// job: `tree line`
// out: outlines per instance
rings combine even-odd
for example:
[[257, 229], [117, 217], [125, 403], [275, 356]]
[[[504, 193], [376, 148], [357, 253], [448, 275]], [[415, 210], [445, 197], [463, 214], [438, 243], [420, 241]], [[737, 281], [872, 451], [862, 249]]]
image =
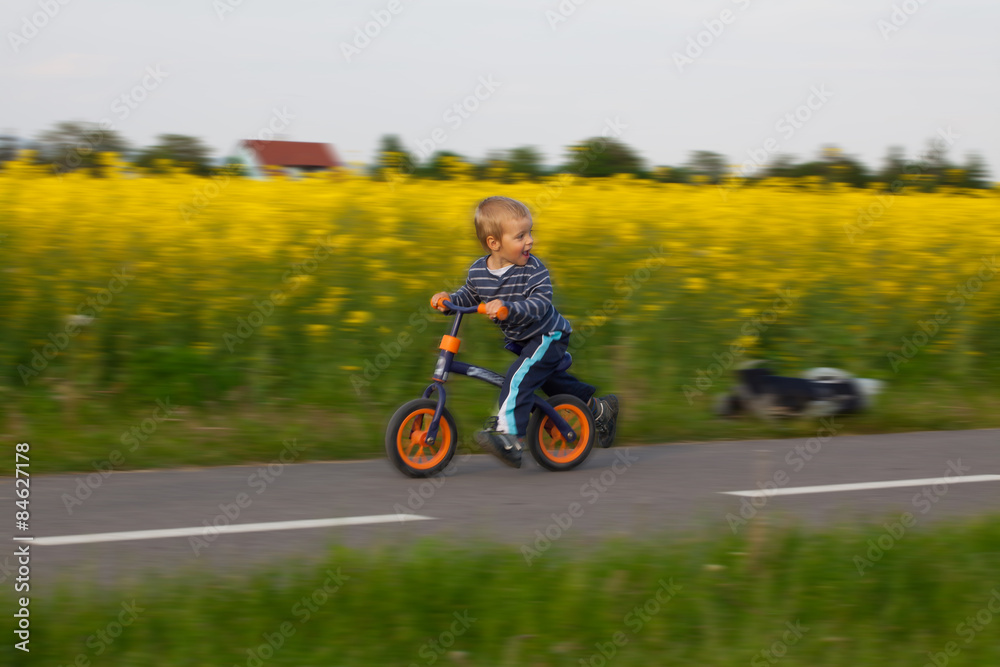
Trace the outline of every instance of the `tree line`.
[[[636, 150], [617, 139], [591, 136], [568, 147], [561, 163], [546, 167], [543, 154], [533, 145], [491, 152], [483, 159], [472, 159], [452, 151], [439, 151], [420, 161], [397, 135], [384, 135], [368, 168], [373, 177], [386, 179], [405, 174], [420, 178], [447, 180], [459, 177], [507, 182], [540, 180], [559, 174], [572, 174], [584, 177], [605, 177], [621, 174], [664, 183], [717, 184], [737, 174], [751, 182], [768, 178], [782, 178], [803, 183], [830, 182], [861, 188], [902, 182], [915, 189], [933, 191], [939, 188], [986, 189], [995, 187], [984, 159], [972, 152], [957, 164], [931, 142], [926, 152], [908, 159], [901, 147], [890, 147], [881, 165], [873, 169], [835, 146], [823, 146], [815, 157], [801, 161], [790, 155], [772, 155], [769, 162], [747, 174], [744, 166], [731, 164], [724, 155], [710, 151], [692, 151], [683, 165], [648, 165]], [[211, 158], [212, 149], [197, 137], [177, 134], [160, 134], [153, 145], [135, 149], [117, 132], [92, 123], [64, 121], [26, 142], [10, 134], [0, 135], [0, 164], [15, 159], [22, 150], [32, 150], [35, 162], [60, 173], [85, 170], [99, 176], [104, 166], [99, 154], [115, 153], [142, 172], [153, 173], [178, 167], [198, 176], [208, 176], [220, 170], [239, 168], [239, 158], [229, 156], [220, 164]]]
[[710, 151], [692, 151], [684, 164], [677, 166], [649, 166], [636, 150], [619, 140], [601, 137], [588, 138], [569, 147], [562, 164], [546, 168], [542, 154], [535, 147], [527, 146], [492, 153], [482, 160], [470, 160], [455, 152], [439, 151], [421, 162], [407, 150], [397, 135], [385, 135], [382, 139], [370, 171], [373, 176], [387, 178], [397, 173], [435, 179], [449, 179], [461, 174], [477, 179], [507, 181], [536, 180], [567, 173], [585, 177], [606, 177], [620, 174], [667, 183], [696, 184], [718, 184], [735, 175], [753, 181], [775, 178], [841, 183], [853, 187], [863, 188], [881, 184], [886, 188], [901, 182], [918, 190], [933, 191], [941, 187], [971, 189], [993, 189], [996, 184], [991, 181], [989, 169], [982, 157], [974, 153], [968, 154], [962, 164], [953, 163], [945, 152], [929, 140], [927, 151], [908, 159], [901, 147], [890, 147], [880, 167], [872, 169], [836, 146], [823, 146], [816, 157], [801, 161], [790, 155], [777, 154], [766, 164], [748, 173], [744, 166], [731, 164], [724, 155]]

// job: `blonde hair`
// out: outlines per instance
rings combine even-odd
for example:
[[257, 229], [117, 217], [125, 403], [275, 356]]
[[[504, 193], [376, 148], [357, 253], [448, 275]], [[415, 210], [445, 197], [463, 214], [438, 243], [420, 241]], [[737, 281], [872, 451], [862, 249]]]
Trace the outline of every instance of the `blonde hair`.
[[512, 220], [531, 219], [531, 213], [527, 206], [518, 200], [502, 196], [491, 196], [480, 202], [475, 211], [475, 225], [477, 236], [485, 250], [490, 251], [487, 241], [488, 237], [492, 236], [499, 240], [503, 235], [503, 224], [507, 221]]

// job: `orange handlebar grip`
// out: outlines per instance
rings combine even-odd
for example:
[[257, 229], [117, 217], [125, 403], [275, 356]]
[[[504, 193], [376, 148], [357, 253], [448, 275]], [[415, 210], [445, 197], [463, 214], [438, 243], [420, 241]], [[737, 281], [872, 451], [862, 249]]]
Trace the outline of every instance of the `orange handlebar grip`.
[[432, 308], [437, 309], [439, 304], [442, 302], [440, 301], [446, 300], [446, 297], [440, 297], [436, 299], [432, 296], [431, 303]]
[[[505, 306], [501, 306], [496, 315], [496, 319], [501, 320], [506, 320], [509, 314], [509, 309]], [[486, 310], [486, 304], [480, 303], [478, 306], [478, 313], [485, 314]]]

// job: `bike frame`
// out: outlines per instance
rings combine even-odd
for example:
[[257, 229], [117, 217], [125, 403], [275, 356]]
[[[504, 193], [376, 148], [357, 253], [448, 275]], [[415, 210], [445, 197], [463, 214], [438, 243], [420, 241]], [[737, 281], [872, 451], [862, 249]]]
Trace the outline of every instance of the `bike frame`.
[[[464, 314], [478, 312], [478, 306], [470, 307], [458, 307], [445, 299], [444, 304], [455, 313], [455, 318], [450, 334], [443, 337], [440, 347], [441, 351], [436, 364], [432, 383], [423, 391], [422, 398], [430, 398], [432, 394], [437, 393], [437, 405], [426, 435], [426, 444], [434, 444], [446, 400], [446, 393], [443, 386], [452, 372], [481, 380], [497, 387], [502, 387], [505, 377], [491, 370], [455, 360], [459, 344], [458, 333]], [[553, 422], [568, 443], [576, 440], [577, 434], [549, 403], [536, 394], [534, 398], [533, 409], [541, 409]]]

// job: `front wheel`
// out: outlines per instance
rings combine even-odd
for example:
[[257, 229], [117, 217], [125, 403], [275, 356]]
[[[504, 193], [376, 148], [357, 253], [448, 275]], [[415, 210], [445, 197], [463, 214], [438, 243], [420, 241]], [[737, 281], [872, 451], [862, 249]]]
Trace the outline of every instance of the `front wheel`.
[[443, 470], [450, 462], [457, 448], [458, 432], [453, 418], [447, 408], [443, 410], [434, 444], [426, 444], [426, 435], [437, 406], [436, 400], [420, 398], [409, 402], [400, 407], [392, 416], [387, 427], [385, 445], [388, 458], [399, 471], [410, 477], [420, 478], [432, 476]]
[[591, 411], [584, 402], [572, 395], [563, 394], [547, 398], [548, 402], [562, 418], [566, 420], [578, 437], [573, 441], [568, 443], [552, 420], [540, 409], [536, 408], [532, 413], [528, 423], [526, 441], [532, 455], [539, 464], [548, 470], [557, 471], [571, 470], [580, 464], [588, 457], [596, 437], [596, 426]]

